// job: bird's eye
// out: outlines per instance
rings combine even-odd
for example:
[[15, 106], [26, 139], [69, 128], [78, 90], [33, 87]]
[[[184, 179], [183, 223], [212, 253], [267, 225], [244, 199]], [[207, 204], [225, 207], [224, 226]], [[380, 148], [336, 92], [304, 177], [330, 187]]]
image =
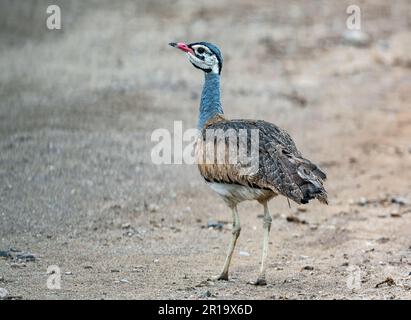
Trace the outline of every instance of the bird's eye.
[[197, 50], [197, 53], [201, 54], [205, 52], [205, 49], [203, 47], [199, 47]]

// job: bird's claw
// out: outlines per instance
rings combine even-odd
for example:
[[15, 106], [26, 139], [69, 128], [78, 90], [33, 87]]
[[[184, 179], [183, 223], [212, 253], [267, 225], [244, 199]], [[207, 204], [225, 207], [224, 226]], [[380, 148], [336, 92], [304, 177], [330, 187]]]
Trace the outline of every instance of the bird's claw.
[[227, 281], [229, 280], [228, 275], [229, 274], [225, 274], [223, 273], [218, 276], [216, 276], [212, 277], [212, 280], [215, 281]]

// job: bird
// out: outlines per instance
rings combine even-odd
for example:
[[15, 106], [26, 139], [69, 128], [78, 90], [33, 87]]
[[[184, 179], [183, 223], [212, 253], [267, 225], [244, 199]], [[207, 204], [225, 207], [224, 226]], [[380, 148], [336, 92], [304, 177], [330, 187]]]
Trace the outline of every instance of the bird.
[[[204, 73], [204, 83], [201, 95], [197, 127], [200, 133], [195, 146], [199, 171], [205, 181], [224, 201], [231, 210], [233, 220], [232, 235], [227, 254], [222, 271], [215, 279], [228, 281], [229, 269], [235, 247], [241, 231], [241, 226], [237, 207], [239, 203], [248, 200], [257, 200], [263, 207], [263, 241], [260, 268], [257, 280], [250, 282], [255, 285], [267, 285], [266, 274], [266, 261], [268, 253], [269, 237], [272, 221], [268, 206], [268, 202], [276, 196], [283, 196], [299, 204], [306, 204], [311, 200], [316, 199], [322, 203], [328, 204], [327, 193], [324, 187], [324, 182], [327, 178], [325, 172], [317, 165], [302, 156], [291, 136], [283, 129], [273, 124], [263, 120], [229, 119], [225, 117], [221, 101], [220, 92], [221, 75], [223, 64], [223, 57], [219, 48], [211, 43], [202, 41], [188, 44], [181, 42], [171, 42], [169, 45], [185, 53], [193, 66]], [[245, 146], [249, 148], [253, 141], [258, 141], [256, 158], [259, 165], [250, 174], [244, 173], [244, 163], [239, 160], [235, 163], [225, 160], [219, 162], [205, 161], [205, 150], [215, 150], [222, 146], [225, 157], [227, 153], [227, 146], [230, 142], [227, 132], [237, 133], [239, 138], [235, 142], [237, 147]], [[207, 139], [207, 132], [219, 132], [222, 138], [217, 135], [211, 139]], [[239, 139], [240, 131], [247, 132], [245, 139]], [[252, 139], [252, 131], [257, 132], [256, 139]]]

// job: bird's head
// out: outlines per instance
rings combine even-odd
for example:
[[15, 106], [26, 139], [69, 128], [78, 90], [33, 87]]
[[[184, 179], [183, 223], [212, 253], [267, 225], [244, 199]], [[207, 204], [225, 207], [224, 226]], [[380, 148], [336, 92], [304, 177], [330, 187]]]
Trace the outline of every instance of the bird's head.
[[188, 44], [183, 43], [169, 43], [169, 45], [182, 51], [186, 53], [190, 62], [197, 68], [202, 70], [207, 73], [213, 73], [220, 74], [222, 69], [223, 62], [223, 58], [221, 53], [218, 47], [210, 43], [206, 42], [199, 42]]

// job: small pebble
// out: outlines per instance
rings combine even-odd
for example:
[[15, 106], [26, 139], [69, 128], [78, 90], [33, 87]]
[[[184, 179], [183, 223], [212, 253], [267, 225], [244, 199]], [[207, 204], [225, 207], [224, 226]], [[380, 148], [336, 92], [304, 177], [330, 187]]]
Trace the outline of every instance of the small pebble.
[[29, 253], [20, 253], [22, 254], [17, 254], [16, 257], [17, 260], [25, 262], [32, 262], [36, 260], [36, 258], [33, 254]]
[[9, 295], [9, 292], [4, 288], [0, 288], [0, 299], [4, 299], [8, 297], [7, 296]]
[[159, 206], [155, 204], [149, 204], [148, 209], [149, 212], [153, 213], [158, 211], [159, 210]]
[[24, 263], [13, 263], [9, 266], [11, 266], [11, 268], [22, 268], [26, 267], [26, 264]]
[[0, 251], [0, 257], [7, 258], [12, 258], [12, 256], [9, 251]]
[[367, 199], [368, 198], [362, 197], [357, 201], [357, 203], [358, 205], [363, 206], [367, 205], [369, 203]]
[[120, 282], [122, 283], [126, 283], [131, 284], [129, 283], [131, 282], [126, 279], [121, 279]]
[[314, 270], [314, 267], [312, 266], [307, 266], [309, 265], [305, 266], [301, 269], [304, 270], [310, 270], [308, 271]]
[[203, 298], [207, 298], [212, 296], [212, 293], [208, 290], [206, 291], [199, 297]]
[[309, 223], [305, 220], [303, 220], [295, 216], [290, 216], [292, 215], [286, 217], [288, 218], [286, 218], [287, 222], [290, 222], [300, 224], [307, 224]]
[[190, 213], [192, 211], [191, 207], [187, 206], [189, 207], [187, 207], [183, 209], [183, 213]]
[[209, 221], [207, 224], [207, 228], [219, 229], [219, 230], [223, 229], [224, 225], [225, 224], [215, 221]]
[[409, 204], [408, 203], [408, 199], [404, 197], [399, 196], [397, 197], [393, 197], [391, 198], [391, 202], [397, 204], [401, 205], [401, 206]]
[[387, 237], [381, 237], [377, 239], [376, 242], [383, 244], [389, 242], [390, 239]]

